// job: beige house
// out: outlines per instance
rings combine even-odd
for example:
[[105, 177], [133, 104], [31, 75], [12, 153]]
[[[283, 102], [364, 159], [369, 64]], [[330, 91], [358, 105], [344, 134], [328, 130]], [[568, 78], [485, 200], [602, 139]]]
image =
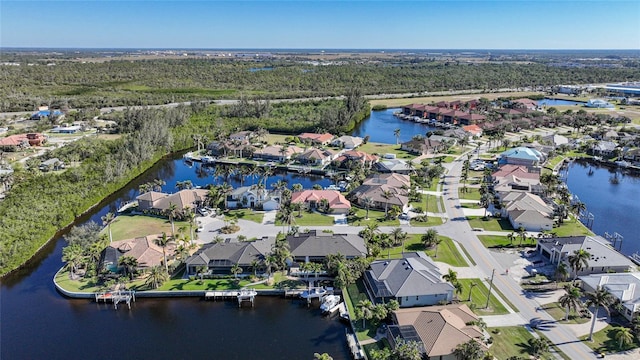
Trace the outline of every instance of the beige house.
[[192, 209], [198, 208], [205, 200], [209, 190], [203, 189], [185, 189], [173, 194], [151, 191], [138, 196], [136, 199], [138, 202], [138, 208], [141, 210], [147, 210], [166, 211], [172, 204], [176, 205], [177, 211], [181, 211], [188, 207]]
[[[409, 203], [408, 192], [410, 185], [410, 176], [394, 173], [388, 174], [378, 174], [365, 180], [362, 185], [353, 190], [349, 195], [350, 198], [362, 207], [366, 207], [365, 203], [365, 199], [370, 198], [374, 204], [370, 208], [384, 209], [393, 206], [397, 206], [404, 210], [406, 209]], [[385, 193], [389, 195], [387, 199]]]
[[[118, 261], [122, 256], [130, 256], [137, 260], [139, 269], [144, 269], [162, 265], [163, 259], [163, 250], [161, 246], [156, 245], [154, 240], [160, 238], [160, 234], [117, 241], [112, 242], [104, 251], [103, 266], [110, 269], [117, 267]], [[170, 242], [164, 250], [168, 260], [174, 257], [176, 246], [174, 242]]]

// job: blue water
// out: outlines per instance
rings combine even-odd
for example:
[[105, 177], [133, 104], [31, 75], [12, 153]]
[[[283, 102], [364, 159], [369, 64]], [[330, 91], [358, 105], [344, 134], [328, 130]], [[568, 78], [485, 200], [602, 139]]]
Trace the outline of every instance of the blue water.
[[[616, 231], [624, 237], [621, 251], [625, 254], [629, 255], [635, 252], [640, 252], [640, 223], [637, 218], [640, 211], [640, 177], [618, 173], [619, 184], [614, 184], [610, 181], [616, 171], [607, 168], [594, 166], [584, 162], [573, 162], [570, 166], [567, 184], [571, 192], [579, 197], [580, 201], [586, 204], [588, 211], [594, 214], [593, 230], [596, 234], [603, 235], [605, 231], [612, 235]], [[588, 174], [591, 167], [593, 171], [593, 175]]]
[[537, 101], [538, 106], [582, 106], [586, 103], [582, 102], [572, 101], [568, 100], [554, 99], [549, 99], [545, 98], [545, 99]]
[[436, 129], [424, 124], [417, 123], [412, 121], [402, 120], [392, 114], [400, 110], [399, 108], [392, 108], [380, 111], [372, 111], [370, 116], [364, 120], [352, 131], [352, 135], [361, 137], [370, 136], [369, 141], [374, 142], [392, 144], [396, 144], [396, 138], [394, 134], [395, 129], [400, 129], [400, 135], [399, 139], [400, 143], [408, 141], [415, 135], [425, 135], [429, 131], [437, 130]]

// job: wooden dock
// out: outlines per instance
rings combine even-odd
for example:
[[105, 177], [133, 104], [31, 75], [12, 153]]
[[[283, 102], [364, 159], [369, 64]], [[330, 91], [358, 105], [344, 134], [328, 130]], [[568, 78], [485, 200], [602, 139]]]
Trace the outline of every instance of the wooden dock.
[[95, 293], [95, 298], [96, 302], [104, 301], [105, 303], [109, 301], [113, 302], [115, 310], [117, 307], [118, 303], [126, 303], [129, 309], [131, 309], [131, 301], [135, 302], [135, 292], [130, 290], [120, 290], [116, 291], [109, 291], [105, 292]]
[[252, 306], [254, 306], [255, 296], [257, 296], [257, 292], [253, 289], [249, 288], [244, 288], [240, 290], [209, 291], [205, 292], [205, 300], [228, 299], [232, 298], [236, 298], [238, 302], [238, 305], [240, 308], [243, 302], [250, 302]]

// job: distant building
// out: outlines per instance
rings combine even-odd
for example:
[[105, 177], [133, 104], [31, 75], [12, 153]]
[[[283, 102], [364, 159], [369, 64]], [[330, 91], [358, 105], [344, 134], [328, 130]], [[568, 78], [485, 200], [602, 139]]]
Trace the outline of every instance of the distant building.
[[348, 150], [350, 150], [354, 149], [362, 144], [363, 140], [363, 138], [344, 135], [333, 140], [331, 143], [334, 146], [338, 146]]
[[621, 94], [631, 96], [640, 96], [640, 82], [624, 82], [626, 83], [612, 84], [607, 84], [605, 88], [609, 92]]
[[374, 303], [385, 303], [391, 300], [397, 300], [401, 308], [409, 307], [435, 305], [445, 303], [451, 303], [456, 289], [449, 283], [442, 280], [442, 275], [436, 264], [423, 252], [405, 253], [403, 259], [378, 260], [371, 263], [370, 269], [365, 272], [364, 281], [369, 296]]
[[332, 134], [328, 133], [319, 134], [315, 133], [303, 133], [299, 135], [298, 136], [299, 140], [303, 142], [307, 141], [312, 144], [317, 145], [325, 145], [329, 144], [334, 137]]
[[585, 105], [586, 107], [593, 108], [613, 108], [616, 107], [612, 104], [604, 100], [600, 99], [590, 99]]

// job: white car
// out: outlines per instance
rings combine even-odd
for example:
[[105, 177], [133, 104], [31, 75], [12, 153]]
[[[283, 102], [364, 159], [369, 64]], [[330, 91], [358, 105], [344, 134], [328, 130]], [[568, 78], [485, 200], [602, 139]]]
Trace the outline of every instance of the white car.
[[209, 216], [209, 211], [205, 210], [207, 209], [200, 208], [199, 210], [198, 208], [198, 213], [199, 213], [203, 216]]

